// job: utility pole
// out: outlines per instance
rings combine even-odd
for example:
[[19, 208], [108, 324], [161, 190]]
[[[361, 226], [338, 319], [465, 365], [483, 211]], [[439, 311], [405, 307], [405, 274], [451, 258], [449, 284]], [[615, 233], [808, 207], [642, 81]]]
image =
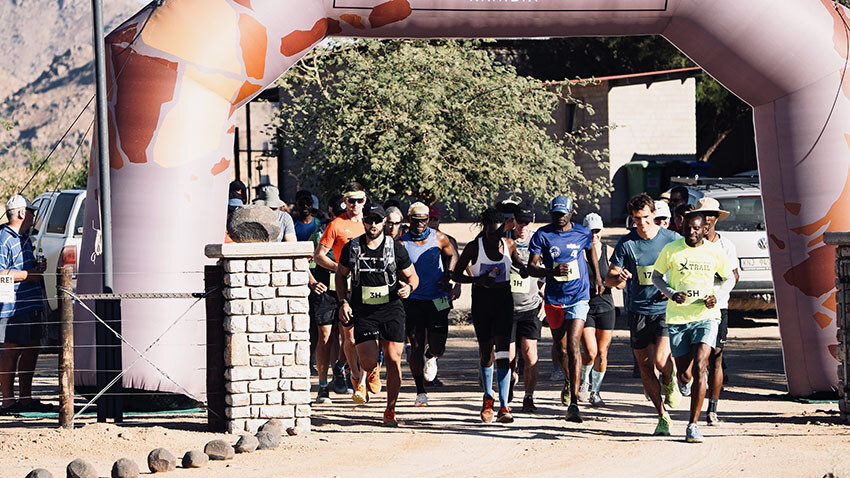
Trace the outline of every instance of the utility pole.
[[113, 293], [112, 227], [109, 147], [106, 70], [105, 45], [102, 6], [102, 0], [92, 0], [93, 14], [93, 39], [95, 55], [96, 99], [96, 128], [99, 175], [99, 197], [101, 216], [103, 278], [103, 293]]

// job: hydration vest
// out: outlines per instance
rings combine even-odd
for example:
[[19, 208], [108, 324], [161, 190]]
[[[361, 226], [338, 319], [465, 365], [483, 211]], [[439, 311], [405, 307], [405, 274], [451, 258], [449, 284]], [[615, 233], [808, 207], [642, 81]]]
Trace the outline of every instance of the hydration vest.
[[397, 282], [397, 267], [394, 249], [394, 242], [392, 238], [384, 235], [383, 260], [383, 269], [377, 269], [369, 267], [365, 262], [360, 260], [361, 252], [360, 237], [351, 240], [350, 261], [349, 267], [352, 274], [352, 286], [356, 285], [360, 285], [360, 272], [383, 273], [386, 285], [392, 287]]

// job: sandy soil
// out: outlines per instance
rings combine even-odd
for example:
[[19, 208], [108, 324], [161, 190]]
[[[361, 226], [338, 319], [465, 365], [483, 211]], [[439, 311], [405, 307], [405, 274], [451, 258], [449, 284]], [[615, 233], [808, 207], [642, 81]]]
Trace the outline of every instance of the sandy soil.
[[[560, 385], [549, 380], [551, 338], [546, 328], [539, 349], [541, 357], [540, 382], [535, 396], [539, 411], [534, 414], [521, 414], [519, 399], [514, 402], [516, 422], [509, 425], [480, 423], [478, 414], [481, 403], [476, 347], [470, 325], [453, 325], [446, 354], [440, 361], [440, 376], [445, 385], [429, 392], [430, 407], [414, 408], [415, 389], [406, 370], [398, 410], [403, 427], [389, 430], [379, 425], [386, 398], [382, 392], [366, 406], [356, 406], [345, 396], [332, 394], [334, 403], [313, 408], [313, 433], [283, 439], [280, 449], [237, 456], [233, 461], [212, 463], [202, 470], [177, 470], [170, 475], [192, 477], [257, 477], [283, 473], [296, 476], [365, 476], [376, 477], [532, 475], [541, 476], [735, 476], [757, 473], [773, 476], [822, 476], [829, 471], [842, 476], [850, 474], [850, 428], [841, 425], [835, 403], [805, 404], [787, 398], [776, 319], [746, 319], [733, 323], [727, 348], [729, 381], [718, 410], [724, 422], [720, 427], [701, 426], [707, 442], [697, 445], [684, 443], [687, 399], [673, 413], [673, 437], [651, 437], [656, 419], [652, 406], [643, 395], [639, 379], [631, 378], [632, 362], [625, 323], [621, 317], [612, 347], [609, 368], [602, 391], [607, 407], [594, 409], [583, 405], [584, 424], [567, 424], [558, 397]], [[135, 460], [144, 471], [147, 453], [155, 447], [166, 447], [179, 458], [188, 450], [201, 449], [210, 439], [223, 438], [235, 443], [237, 437], [206, 432], [204, 414], [172, 416], [127, 416], [123, 425], [94, 423], [94, 418], [84, 418], [74, 430], [58, 430], [56, 420], [0, 417], [0, 476], [21, 477], [36, 466], [49, 469], [56, 477], [64, 476], [65, 465], [78, 456], [94, 463], [101, 476], [108, 476], [113, 462], [122, 456]], [[39, 382], [39, 391], [55, 393], [55, 378]], [[41, 360], [42, 371], [55, 367], [55, 355]], [[516, 395], [522, 398], [522, 384]]]

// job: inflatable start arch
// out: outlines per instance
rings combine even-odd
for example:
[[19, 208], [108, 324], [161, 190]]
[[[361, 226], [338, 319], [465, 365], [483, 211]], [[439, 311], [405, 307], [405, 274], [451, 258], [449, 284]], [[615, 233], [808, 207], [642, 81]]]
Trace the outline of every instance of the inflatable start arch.
[[[850, 79], [846, 78], [849, 40], [847, 11], [827, 0], [715, 0], [335, 0], [166, 0], [162, 6], [149, 5], [108, 36], [110, 163], [113, 189], [115, 292], [189, 292], [203, 289], [202, 271], [204, 244], [220, 242], [225, 228], [223, 211], [231, 167], [235, 110], [256, 96], [326, 36], [401, 38], [473, 37], [550, 37], [661, 34], [734, 93], [753, 106], [759, 166], [789, 392], [798, 397], [836, 388], [835, 327], [834, 249], [821, 241], [824, 231], [850, 231]], [[156, 364], [193, 394], [204, 394], [203, 310], [199, 307], [147, 354]], [[182, 309], [172, 301], [124, 301], [124, 336], [143, 349], [169, 326]], [[137, 366], [124, 377], [124, 386], [151, 390], [182, 391], [151, 367]], [[97, 167], [90, 170], [83, 259], [91, 256], [98, 223]], [[99, 276], [83, 274], [78, 288], [84, 293], [99, 292]], [[78, 349], [77, 361], [81, 369], [94, 369], [94, 349]], [[76, 326], [77, 343], [93, 343], [91, 323]], [[101, 263], [82, 260], [82, 272], [101, 272]], [[79, 383], [94, 384], [94, 375], [78, 375]], [[125, 364], [136, 358], [131, 350], [124, 348]]]

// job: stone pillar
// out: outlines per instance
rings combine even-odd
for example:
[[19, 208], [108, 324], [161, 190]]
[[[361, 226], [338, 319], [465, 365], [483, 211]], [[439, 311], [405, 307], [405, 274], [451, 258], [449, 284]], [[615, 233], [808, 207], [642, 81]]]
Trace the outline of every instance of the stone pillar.
[[838, 370], [839, 385], [838, 389], [839, 399], [839, 409], [844, 422], [850, 424], [850, 232], [825, 232], [824, 237], [824, 243], [831, 245], [836, 245], [836, 261], [835, 266], [836, 278], [836, 303], [837, 345], [835, 349], [835, 357], [839, 361]]
[[217, 258], [224, 270], [225, 390], [227, 429], [230, 433], [254, 432], [270, 418], [281, 419], [285, 428], [294, 427], [305, 432], [310, 430], [310, 361], [308, 299], [308, 259], [314, 250], [310, 242], [274, 243], [235, 243], [206, 245], [206, 257]]

